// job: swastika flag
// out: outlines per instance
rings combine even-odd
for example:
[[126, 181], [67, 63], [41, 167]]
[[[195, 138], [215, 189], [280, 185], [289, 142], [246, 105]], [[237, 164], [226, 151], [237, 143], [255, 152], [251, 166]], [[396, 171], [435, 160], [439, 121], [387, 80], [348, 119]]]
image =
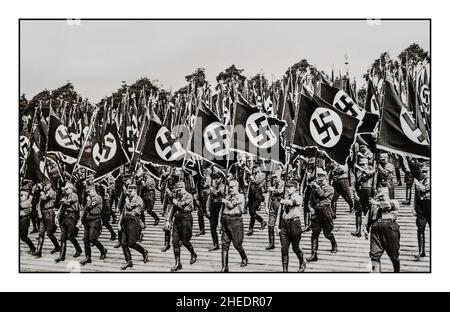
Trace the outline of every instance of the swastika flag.
[[358, 130], [358, 133], [373, 133], [379, 119], [379, 117], [377, 114], [368, 112], [363, 108], [359, 107], [357, 103], [344, 91], [332, 86], [322, 83], [321, 86], [321, 97], [324, 101], [328, 103], [334, 107], [350, 116], [361, 120], [361, 124]]
[[340, 164], [345, 165], [347, 157], [349, 157], [352, 145], [354, 143], [359, 121], [358, 119], [352, 117], [330, 105], [320, 98], [316, 96], [312, 98], [302, 94], [300, 100], [300, 106], [299, 108], [293, 146], [301, 148], [316, 147], [327, 154], [331, 159]]
[[385, 94], [382, 118], [380, 122], [380, 134], [377, 146], [380, 149], [404, 155], [409, 155], [415, 157], [426, 158], [430, 158], [431, 150], [430, 143], [426, 135], [420, 129], [413, 117], [411, 113], [407, 111], [396, 94], [393, 84], [387, 80], [385, 83]]
[[191, 140], [191, 152], [196, 154], [208, 161], [213, 163], [225, 169], [227, 165], [227, 159], [229, 152], [229, 127], [228, 129], [221, 123], [219, 119], [208, 107], [204, 106], [199, 109], [196, 117], [196, 121]]
[[167, 128], [154, 120], [150, 120], [141, 157], [141, 161], [146, 162], [151, 162], [155, 164], [166, 165], [173, 167], [182, 167], [183, 160], [185, 152], [179, 139]]
[[269, 117], [258, 109], [257, 107], [253, 107], [238, 101], [235, 106], [236, 112], [235, 111], [234, 128], [232, 133], [231, 146], [231, 151], [241, 151], [252, 154], [264, 159], [285, 163], [285, 150], [281, 143], [280, 136], [281, 132], [285, 125], [284, 121]]
[[50, 119], [48, 131], [48, 140], [47, 153], [54, 154], [60, 156], [61, 154], [66, 157], [59, 157], [64, 161], [71, 164], [76, 162], [80, 151], [78, 145], [74, 141], [74, 134], [69, 132], [68, 128], [64, 125], [56, 115], [51, 111], [50, 115]]

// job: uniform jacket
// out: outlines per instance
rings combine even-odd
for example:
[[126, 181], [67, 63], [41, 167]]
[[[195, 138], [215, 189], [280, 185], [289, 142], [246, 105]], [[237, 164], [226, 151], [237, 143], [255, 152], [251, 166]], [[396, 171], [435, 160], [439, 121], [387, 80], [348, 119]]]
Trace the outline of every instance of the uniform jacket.
[[63, 208], [65, 212], [79, 212], [78, 199], [78, 198], [77, 194], [73, 192], [74, 193], [68, 194], [70, 195], [65, 195], [61, 201]]
[[251, 188], [254, 189], [262, 189], [264, 185], [265, 181], [265, 177], [264, 173], [260, 172], [255, 175], [252, 175], [251, 178]]
[[194, 202], [193, 197], [189, 192], [185, 191], [182, 195], [179, 192], [175, 198], [177, 202], [178, 203], [174, 204], [174, 208], [177, 209], [177, 212], [181, 211], [186, 212], [190, 212], [193, 210], [193, 206]]
[[421, 182], [420, 180], [420, 184], [416, 185], [416, 187], [418, 191], [418, 195], [420, 200], [430, 200], [431, 198], [431, 190], [430, 179], [427, 177], [425, 177]]
[[390, 200], [382, 202], [376, 202], [372, 203], [369, 212], [366, 216], [366, 223], [365, 221], [366, 226], [369, 226], [375, 222], [379, 219], [384, 220], [396, 220], [398, 215], [399, 205], [398, 200]]
[[243, 194], [237, 193], [239, 194], [229, 194], [226, 199], [232, 203], [224, 205], [223, 214], [229, 215], [238, 214], [242, 213], [244, 206], [245, 199]]
[[372, 180], [374, 173], [374, 169], [370, 166], [366, 167], [367, 172], [364, 172], [358, 169], [355, 169], [356, 176], [355, 187], [356, 188], [368, 188], [372, 187]]
[[292, 201], [292, 205], [284, 205], [283, 219], [286, 220], [291, 220], [297, 218], [301, 218], [302, 213], [301, 212], [301, 205], [303, 201], [302, 197], [297, 193], [296, 192], [292, 194], [287, 196], [286, 199]]
[[31, 202], [31, 198], [27, 198], [26, 200], [20, 202], [20, 209], [19, 213], [20, 217], [27, 216], [29, 216], [31, 212], [32, 203]]
[[56, 195], [57, 195], [55, 191], [54, 190], [50, 188], [45, 192], [40, 196], [40, 202], [41, 208], [45, 210], [49, 209], [53, 209], [55, 205]]
[[211, 190], [211, 201], [216, 202], [221, 202], [221, 200], [225, 194], [225, 184], [221, 182], [217, 183], [216, 183]]
[[140, 216], [143, 208], [143, 200], [138, 195], [132, 196], [134, 197], [129, 198], [128, 202], [126, 202], [124, 208], [124, 212], [127, 216], [128, 215]]
[[395, 176], [395, 168], [393, 164], [389, 163], [388, 162], [384, 168], [381, 164], [378, 167], [378, 181], [381, 183], [392, 183]]
[[103, 200], [101, 196], [97, 194], [93, 197], [92, 198], [89, 194], [87, 197], [87, 199], [85, 209], [85, 213], [89, 214], [90, 215], [100, 215], [102, 211], [103, 204]]
[[331, 185], [327, 184], [327, 185], [320, 187], [319, 186], [313, 189], [310, 199], [311, 207], [315, 209], [318, 208], [331, 208], [331, 201], [334, 193], [334, 189]]

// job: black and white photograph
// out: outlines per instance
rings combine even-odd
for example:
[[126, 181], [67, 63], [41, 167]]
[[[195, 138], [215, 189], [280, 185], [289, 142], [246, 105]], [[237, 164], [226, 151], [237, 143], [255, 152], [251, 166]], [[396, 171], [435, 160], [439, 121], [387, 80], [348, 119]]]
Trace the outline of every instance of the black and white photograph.
[[431, 237], [431, 19], [62, 19], [19, 19], [18, 184], [19, 273], [31, 273], [305, 273], [431, 273], [432, 242]]

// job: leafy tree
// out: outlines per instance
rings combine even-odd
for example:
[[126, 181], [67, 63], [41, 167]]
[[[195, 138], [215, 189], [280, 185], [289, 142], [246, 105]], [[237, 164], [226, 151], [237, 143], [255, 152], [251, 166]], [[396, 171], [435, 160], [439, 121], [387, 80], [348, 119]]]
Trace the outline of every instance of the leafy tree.
[[418, 63], [423, 61], [426, 60], [430, 63], [430, 59], [429, 52], [426, 51], [416, 43], [413, 43], [407, 48], [402, 51], [398, 56], [401, 62], [401, 65], [404, 66], [406, 65], [406, 61], [413, 65], [417, 65]]
[[254, 87], [257, 91], [260, 95], [261, 93], [261, 87], [262, 85], [263, 89], [268, 87], [269, 85], [269, 81], [264, 77], [266, 76], [258, 74], [252, 77], [248, 80], [248, 84], [249, 88], [250, 88]]
[[233, 64], [222, 72], [220, 72], [216, 78], [216, 80], [219, 84], [221, 82], [226, 83], [226, 84], [230, 82], [234, 79], [240, 83], [244, 82], [246, 78], [242, 73], [245, 69], [239, 69]]

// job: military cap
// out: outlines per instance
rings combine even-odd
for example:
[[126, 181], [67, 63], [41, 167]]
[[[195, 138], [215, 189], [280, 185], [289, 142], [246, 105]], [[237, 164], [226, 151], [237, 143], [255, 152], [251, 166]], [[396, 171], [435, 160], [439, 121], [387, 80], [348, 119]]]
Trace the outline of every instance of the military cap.
[[327, 175], [326, 171], [325, 170], [321, 168], [317, 168], [316, 171], [317, 176], [326, 177]]
[[358, 163], [361, 164], [368, 164], [368, 159], [366, 158], [359, 158]]
[[67, 182], [63, 188], [63, 190], [68, 190], [66, 189], [70, 188], [74, 189], [74, 187], [72, 183], [68, 182]]
[[175, 184], [174, 189], [176, 190], [180, 189], [184, 189], [185, 187], [185, 183], [183, 182], [179, 182]]
[[381, 153], [380, 155], [380, 159], [388, 159], [388, 154], [386, 153]]
[[295, 180], [291, 180], [287, 182], [286, 186], [289, 187], [293, 187], [298, 188], [298, 184]]
[[233, 187], [238, 187], [239, 185], [238, 181], [236, 180], [232, 180], [229, 182], [229, 186], [230, 188]]

